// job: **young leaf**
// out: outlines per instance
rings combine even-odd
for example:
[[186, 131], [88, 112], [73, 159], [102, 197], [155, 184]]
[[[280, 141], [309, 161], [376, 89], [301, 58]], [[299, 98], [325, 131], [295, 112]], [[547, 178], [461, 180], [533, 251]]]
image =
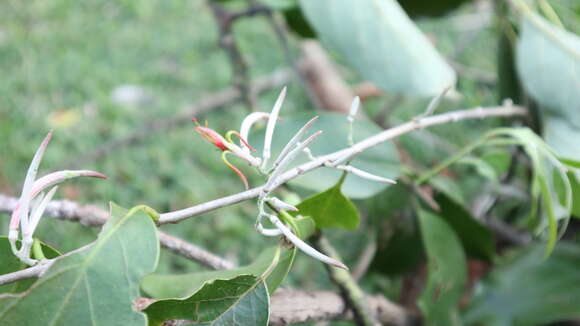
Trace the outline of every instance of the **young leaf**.
[[231, 279], [208, 281], [195, 293], [186, 299], [168, 299], [155, 302], [144, 310], [149, 318], [149, 326], [155, 326], [162, 325], [163, 321], [171, 319], [183, 319], [192, 320], [198, 323], [208, 323], [215, 326], [244, 325], [267, 326], [269, 317], [269, 295], [265, 283], [258, 277], [251, 275], [241, 275]]
[[354, 230], [358, 227], [360, 218], [357, 210], [353, 203], [342, 193], [341, 188], [346, 176], [345, 173], [336, 185], [322, 192], [312, 196], [301, 202], [297, 207], [299, 210], [299, 214], [310, 217], [315, 221], [317, 228], [322, 228], [337, 227], [352, 230]]
[[428, 276], [427, 285], [419, 300], [418, 304], [424, 315], [428, 325], [445, 326], [461, 325], [457, 309], [467, 280], [465, 255], [460, 242], [456, 234], [443, 218], [427, 211], [419, 210], [419, 218], [421, 231], [428, 259]]
[[[184, 298], [190, 296], [198, 291], [202, 286], [208, 282], [219, 279], [229, 279], [234, 278], [240, 275], [251, 275], [258, 276], [262, 275], [270, 265], [275, 254], [276, 248], [272, 247], [264, 251], [260, 255], [252, 264], [234, 269], [228, 270], [212, 271], [181, 274], [164, 275], [160, 274], [152, 274], [145, 277], [141, 285], [143, 290], [149, 295], [155, 298]], [[276, 267], [267, 278], [266, 282], [269, 292], [272, 293], [285, 278], [293, 262], [296, 253], [296, 249], [282, 251], [279, 262]]]
[[[0, 275], [17, 271], [29, 267], [29, 266], [23, 263], [12, 253], [9, 241], [6, 236], [0, 236]], [[19, 293], [29, 288], [36, 280], [30, 279], [28, 280], [24, 280], [0, 286], [0, 293]], [[45, 257], [49, 259], [54, 258], [62, 254], [52, 247], [46, 244], [41, 242], [42, 249]], [[20, 245], [20, 241], [17, 241], [18, 245]]]
[[479, 290], [472, 300], [464, 316], [465, 325], [543, 325], [562, 320], [578, 318], [580, 314], [580, 292], [577, 287], [580, 282], [580, 247], [576, 244], [560, 242], [550, 257], [544, 260], [544, 246], [538, 245], [520, 250], [510, 255], [500, 263], [480, 285]]
[[158, 260], [159, 246], [156, 227], [150, 217], [140, 210], [128, 215], [126, 210], [112, 204], [111, 218], [103, 228], [98, 238], [94, 243], [75, 252], [56, 260], [43, 277], [37, 280], [31, 288], [20, 294], [0, 294], [0, 325], [110, 325], [141, 326], [145, 324], [146, 316], [133, 310], [132, 301], [139, 293], [138, 283], [141, 278], [155, 269]]
[[323, 41], [335, 49], [367, 79], [386, 91], [409, 95], [434, 96], [456, 83], [456, 74], [426, 37], [410, 19], [395, 0], [319, 0], [315, 1], [301, 0], [300, 5], [307, 18]]

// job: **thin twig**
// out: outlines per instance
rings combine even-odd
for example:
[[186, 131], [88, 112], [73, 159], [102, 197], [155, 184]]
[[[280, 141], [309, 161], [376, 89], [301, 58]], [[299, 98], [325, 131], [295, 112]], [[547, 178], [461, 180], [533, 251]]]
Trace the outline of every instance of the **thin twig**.
[[222, 48], [228, 55], [233, 71], [233, 84], [239, 91], [245, 104], [250, 111], [258, 111], [256, 97], [250, 86], [250, 79], [247, 62], [241, 52], [235, 38], [232, 28], [233, 22], [239, 18], [258, 14], [268, 9], [265, 8], [255, 8], [251, 7], [246, 11], [234, 13], [227, 10], [219, 3], [215, 0], [208, 0], [207, 3], [211, 10], [219, 29], [219, 43]]
[[[355, 155], [367, 149], [394, 138], [415, 130], [437, 125], [469, 119], [479, 119], [493, 117], [525, 116], [527, 112], [525, 108], [517, 106], [501, 107], [479, 108], [457, 111], [416, 119], [386, 130], [365, 139], [350, 147], [325, 155], [294, 168], [286, 172], [279, 177], [277, 182], [272, 189], [276, 188], [305, 173], [318, 168], [335, 160], [343, 157]], [[258, 197], [262, 190], [263, 185], [243, 192], [210, 201], [187, 208], [167, 213], [161, 214], [159, 224], [177, 223], [187, 218], [228, 206], [247, 200]]]
[[[363, 291], [358, 285], [348, 270], [339, 269], [326, 265], [329, 274], [332, 281], [340, 288], [341, 292], [351, 308], [353, 312], [356, 323], [361, 326], [376, 326], [380, 324], [365, 298]], [[342, 260], [335, 249], [326, 238], [321, 235], [319, 235], [315, 241], [320, 251], [337, 260]]]
[[[276, 36], [280, 44], [287, 62], [291, 67], [294, 73], [298, 78], [300, 84], [307, 94], [310, 101], [314, 107], [321, 110], [322, 106], [318, 98], [313, 90], [309, 85], [304, 70], [300, 68], [299, 62], [293, 57], [288, 40], [288, 31], [284, 23], [279, 21], [272, 9], [271, 11], [266, 12], [265, 16]], [[261, 5], [260, 1], [254, 0], [250, 1], [255, 5]]]
[[[50, 201], [44, 215], [63, 220], [75, 221], [88, 226], [101, 226], [106, 222], [109, 216], [109, 212], [97, 206], [91, 205], [80, 205], [74, 202], [66, 200]], [[186, 258], [197, 262], [212, 269], [231, 269], [237, 266], [235, 264], [204, 249], [161, 231], [159, 231], [160, 242], [163, 247], [173, 252]], [[13, 210], [18, 200], [17, 198], [0, 194], [0, 213], [7, 213]]]
[[32, 267], [22, 270], [7, 274], [0, 275], [0, 286], [22, 280], [34, 278], [38, 277], [48, 269], [51, 265], [53, 261], [49, 260], [38, 264]]
[[359, 281], [366, 273], [373, 260], [377, 250], [377, 241], [374, 235], [368, 241], [367, 245], [364, 249], [360, 255], [358, 260], [355, 266], [352, 271], [352, 276], [355, 281]]

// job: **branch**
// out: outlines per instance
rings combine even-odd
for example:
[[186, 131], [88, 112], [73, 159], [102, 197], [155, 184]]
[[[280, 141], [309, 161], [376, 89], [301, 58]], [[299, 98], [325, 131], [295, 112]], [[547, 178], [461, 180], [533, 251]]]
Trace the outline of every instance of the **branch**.
[[[359, 142], [350, 147], [325, 155], [319, 157], [315, 160], [305, 163], [286, 172], [280, 177], [278, 182], [274, 185], [273, 189], [305, 173], [320, 167], [335, 160], [352, 155], [353, 156], [369, 148], [415, 130], [437, 125], [469, 119], [479, 119], [493, 117], [525, 116], [527, 112], [525, 108], [518, 106], [499, 106], [501, 107], [479, 108], [449, 112], [442, 114], [414, 119], [398, 126], [383, 131]], [[167, 213], [161, 214], [159, 224], [177, 223], [187, 218], [257, 197], [262, 190], [263, 185], [246, 191], [207, 202], [187, 208]]]
[[12, 273], [0, 275], [0, 286], [18, 281], [27, 279], [36, 278], [43, 274], [52, 264], [55, 260], [48, 260], [40, 263], [32, 267], [22, 270], [17, 271]]
[[[353, 320], [353, 314], [349, 310], [345, 301], [340, 295], [330, 292], [324, 291], [310, 292], [295, 290], [281, 290], [274, 293], [271, 298], [271, 312], [270, 323], [274, 325], [285, 325], [303, 322], [311, 322], [327, 320]], [[388, 325], [407, 326], [414, 325], [416, 321], [414, 317], [406, 312], [402, 307], [393, 303], [382, 296], [367, 296], [365, 299], [372, 311], [383, 325]]]
[[[348, 270], [334, 268], [328, 265], [325, 265], [332, 281], [339, 287], [342, 294], [352, 310], [357, 324], [363, 326], [375, 326], [380, 325], [375, 315], [367, 301], [362, 290], [353, 278]], [[334, 248], [324, 236], [319, 235], [315, 242], [320, 251], [333, 258], [339, 261], [342, 260]]]
[[257, 111], [256, 97], [250, 86], [250, 78], [248, 70], [248, 65], [239, 48], [232, 30], [232, 25], [235, 20], [242, 17], [255, 15], [263, 12], [268, 9], [263, 7], [257, 8], [252, 7], [242, 12], [234, 13], [227, 10], [215, 0], [208, 0], [207, 3], [211, 10], [219, 29], [219, 43], [222, 48], [227, 54], [231, 63], [233, 71], [233, 84], [239, 91], [246, 105], [250, 111]]
[[[51, 217], [59, 219], [78, 222], [84, 225], [91, 226], [101, 226], [106, 222], [109, 216], [109, 212], [97, 206], [91, 205], [80, 205], [74, 202], [66, 200], [50, 201], [44, 214]], [[231, 269], [235, 267], [235, 264], [204, 249], [161, 231], [158, 231], [161, 245], [175, 253], [212, 269]], [[0, 213], [8, 213], [12, 211], [19, 199], [0, 194]], [[29, 274], [23, 273], [23, 277]], [[28, 278], [35, 276], [25, 277]]]
[[[146, 138], [158, 133], [176, 128], [182, 125], [191, 123], [191, 118], [225, 106], [233, 104], [241, 98], [240, 91], [235, 87], [230, 87], [218, 92], [210, 94], [200, 99], [197, 103], [185, 107], [179, 112], [166, 119], [157, 119], [146, 122], [136, 132], [125, 137], [114, 140], [104, 144], [89, 152], [79, 155], [73, 160], [62, 165], [68, 168], [72, 168], [84, 165], [88, 162], [97, 161], [107, 156], [107, 154], [120, 147], [134, 145], [140, 143]], [[252, 93], [259, 94], [268, 90], [281, 87], [289, 82], [294, 77], [291, 69], [283, 68], [275, 71], [269, 75], [261, 77], [251, 83]]]
[[[337, 320], [342, 320], [346, 321], [353, 320], [353, 314], [348, 308], [346, 303], [340, 295], [329, 291], [314, 291], [316, 292], [289, 289], [278, 289], [270, 298], [270, 325], [288, 325], [298, 323]], [[418, 325], [418, 318], [405, 311], [404, 308], [391, 302], [382, 296], [368, 296], [364, 298], [368, 303], [372, 311], [383, 325], [407, 326]], [[155, 299], [143, 298], [136, 299], [136, 309], [143, 310], [149, 305], [156, 301]], [[191, 325], [191, 321], [185, 320], [171, 320], [166, 322], [162, 325], [169, 326]]]

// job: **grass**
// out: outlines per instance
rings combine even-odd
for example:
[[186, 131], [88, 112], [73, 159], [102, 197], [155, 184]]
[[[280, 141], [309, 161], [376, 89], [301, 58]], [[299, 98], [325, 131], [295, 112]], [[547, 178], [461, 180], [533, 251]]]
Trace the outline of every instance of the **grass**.
[[[204, 95], [229, 86], [231, 75], [229, 63], [223, 51], [218, 47], [216, 26], [203, 1], [126, 0], [111, 2], [93, 0], [7, 1], [0, 3], [0, 192], [17, 195], [28, 163], [37, 145], [49, 129], [55, 129], [55, 137], [47, 152], [41, 168], [45, 172], [58, 168], [99, 145], [135, 132], [147, 121], [170, 117], [186, 104], [193, 103]], [[162, 211], [180, 208], [242, 190], [242, 184], [221, 162], [217, 151], [187, 127], [152, 135], [143, 144], [122, 148], [82, 167], [104, 172], [110, 180], [80, 180], [62, 186], [57, 197], [104, 205], [110, 200], [127, 207], [144, 203]], [[255, 256], [272, 241], [259, 236], [253, 231], [254, 203], [245, 203], [200, 216], [179, 225], [163, 227], [168, 231], [223, 255], [244, 262]], [[273, 33], [263, 19], [253, 18], [235, 24], [236, 35], [251, 67], [252, 77], [266, 74], [286, 64]], [[40, 237], [61, 250], [68, 251], [92, 240], [97, 231], [77, 225], [47, 220], [43, 221]], [[491, 72], [495, 69], [492, 32], [486, 28], [457, 60]], [[496, 103], [494, 89], [480, 86], [477, 82], [461, 79], [459, 89], [464, 96], [459, 102], [445, 102], [441, 111]], [[435, 129], [440, 135], [461, 146], [498, 121], [474, 121]], [[291, 278], [295, 284], [318, 288], [325, 278], [321, 267], [302, 256]], [[213, 128], [222, 131], [238, 127], [246, 110], [239, 105], [204, 116]], [[139, 85], [149, 94], [150, 99], [139, 106], [121, 105], [111, 100], [111, 93], [120, 85]], [[447, 53], [451, 53], [458, 38], [465, 34], [439, 21], [427, 21], [421, 25], [438, 35], [438, 45]], [[309, 110], [308, 100], [298, 84], [293, 82], [284, 110], [284, 115]], [[190, 271], [198, 269], [197, 265], [164, 252], [160, 268], [162, 272]], [[396, 119], [406, 119], [422, 111], [427, 100], [406, 99], [395, 111]], [[278, 93], [273, 90], [259, 99], [260, 106], [268, 111]], [[379, 111], [385, 100], [373, 100], [366, 105], [369, 112]], [[0, 232], [5, 235], [8, 216], [0, 215]], [[362, 246], [366, 234], [359, 232], [352, 234]], [[347, 261], [356, 259], [357, 251], [349, 250], [345, 256]], [[354, 82], [360, 78], [350, 72]]]

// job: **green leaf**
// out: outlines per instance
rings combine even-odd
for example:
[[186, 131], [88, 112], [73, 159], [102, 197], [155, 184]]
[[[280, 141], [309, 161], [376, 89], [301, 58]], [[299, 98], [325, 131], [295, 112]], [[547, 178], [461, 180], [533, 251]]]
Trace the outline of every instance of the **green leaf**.
[[336, 50], [367, 79], [386, 91], [408, 95], [433, 96], [440, 94], [446, 88], [455, 84], [456, 80], [455, 73], [427, 38], [409, 18], [395, 0], [319, 0], [315, 1], [301, 0], [300, 5], [307, 18], [323, 41]]
[[[143, 290], [152, 297], [161, 299], [166, 298], [185, 298], [195, 293], [207, 282], [219, 279], [229, 279], [234, 278], [240, 275], [251, 275], [258, 276], [262, 275], [271, 264], [275, 254], [276, 248], [272, 247], [264, 251], [260, 255], [252, 264], [234, 269], [228, 270], [211, 271], [182, 274], [171, 274], [167, 275], [159, 274], [152, 274], [145, 277], [141, 285]], [[293, 262], [296, 253], [296, 249], [282, 250], [279, 262], [276, 267], [267, 278], [266, 282], [269, 292], [273, 293], [286, 276]]]
[[577, 287], [580, 282], [580, 247], [575, 244], [560, 242], [550, 257], [545, 260], [543, 246], [537, 245], [512, 253], [497, 266], [479, 286], [479, 290], [472, 300], [464, 316], [465, 325], [484, 325], [493, 326], [507, 325], [522, 326], [542, 325], [557, 321], [569, 319], [576, 319], [580, 317], [580, 292]]
[[458, 164], [471, 165], [479, 175], [486, 178], [490, 181], [495, 182], [499, 182], [499, 177], [494, 168], [481, 158], [471, 157], [467, 156], [469, 157], [464, 157], [457, 162]]
[[425, 257], [425, 253], [420, 232], [414, 225], [400, 225], [400, 222], [393, 231], [393, 233], [387, 240], [379, 238], [379, 244], [371, 266], [373, 270], [383, 273], [389, 276], [396, 276], [416, 270], [417, 266], [423, 262]]
[[419, 300], [418, 305], [423, 313], [428, 325], [443, 326], [461, 325], [457, 308], [465, 287], [467, 278], [466, 269], [466, 259], [460, 241], [450, 225], [446, 223], [444, 219], [428, 211], [418, 210], [421, 231], [428, 259], [428, 274], [427, 285]]
[[[8, 237], [4, 236], [0, 236], [0, 275], [14, 272], [30, 267], [23, 263], [12, 253]], [[34, 283], [35, 279], [30, 279], [28, 280], [24, 280], [1, 286], [0, 287], [0, 293], [19, 293], [29, 288]], [[41, 244], [45, 258], [51, 259], [61, 255], [56, 249], [42, 242]], [[20, 245], [20, 241], [18, 241], [18, 245]]]
[[563, 157], [580, 159], [580, 146], [576, 140], [580, 135], [580, 98], [577, 93], [580, 86], [580, 38], [574, 34], [549, 23], [542, 17], [523, 6], [521, 10], [522, 16], [521, 36], [517, 48], [517, 66], [520, 78], [527, 92], [546, 109], [544, 117], [544, 128], [547, 142]]
[[123, 208], [111, 204], [111, 218], [104, 226], [97, 240], [92, 244], [66, 256], [57, 259], [42, 278], [35, 282], [31, 288], [22, 294], [0, 294], [0, 325], [108, 325], [143, 326], [147, 317], [142, 313], [134, 311], [132, 301], [139, 293], [138, 283], [142, 277], [155, 269], [158, 260], [159, 246], [155, 224], [147, 214], [140, 210], [128, 216]]
[[[318, 119], [311, 128], [313, 131], [322, 130], [323, 134], [309, 146], [315, 156], [328, 154], [347, 147], [348, 124], [345, 115], [333, 113], [325, 113], [320, 115]], [[353, 166], [374, 174], [388, 178], [395, 179], [400, 175], [400, 164], [396, 150], [391, 142], [385, 142], [362, 152], [351, 162]], [[318, 192], [324, 191], [336, 183], [342, 172], [332, 168], [319, 168], [291, 181], [290, 184]], [[272, 157], [276, 157], [284, 146], [305, 123], [312, 118], [311, 114], [286, 117], [277, 123], [272, 146]], [[380, 192], [390, 185], [368, 180], [353, 175], [346, 180], [342, 189], [346, 196], [353, 199], [368, 198]], [[357, 118], [354, 123], [354, 140], [359, 141], [382, 131], [377, 125], [365, 118]], [[259, 151], [263, 146], [264, 130], [256, 130], [250, 136], [250, 143]], [[308, 158], [305, 154], [297, 158], [291, 167], [307, 162]]]
[[464, 249], [469, 256], [490, 261], [494, 255], [494, 240], [491, 231], [485, 226], [473, 218], [471, 214], [466, 208], [443, 193], [438, 193], [434, 198], [441, 209], [438, 213], [439, 217], [443, 218], [453, 229], [458, 236]]
[[502, 175], [508, 171], [510, 164], [511, 160], [511, 156], [509, 152], [505, 150], [493, 150], [485, 152], [481, 155], [481, 159], [491, 166], [494, 170], [496, 175]]
[[580, 160], [564, 159], [566, 158], [559, 158], [560, 161], [564, 164], [570, 167], [571, 167], [575, 168], [580, 169]]
[[207, 323], [211, 325], [252, 325], [259, 326], [268, 324], [269, 314], [269, 294], [264, 282], [258, 277], [251, 275], [241, 275], [228, 280], [215, 280], [206, 282], [197, 292], [185, 299], [170, 299], [157, 301], [144, 310], [149, 318], [149, 326], [161, 325], [166, 319], [183, 319], [192, 320], [198, 323]]
[[354, 230], [358, 227], [360, 219], [358, 212], [354, 204], [342, 193], [341, 188], [346, 176], [346, 174], [341, 178], [337, 184], [327, 190], [312, 196], [304, 200], [297, 206], [300, 214], [311, 217], [315, 222], [317, 228], [327, 228], [336, 227], [350, 230]]
[[304, 16], [300, 7], [296, 6], [297, 7], [288, 8], [283, 11], [283, 15], [290, 30], [300, 36], [306, 38], [316, 38], [316, 33], [312, 27]]

